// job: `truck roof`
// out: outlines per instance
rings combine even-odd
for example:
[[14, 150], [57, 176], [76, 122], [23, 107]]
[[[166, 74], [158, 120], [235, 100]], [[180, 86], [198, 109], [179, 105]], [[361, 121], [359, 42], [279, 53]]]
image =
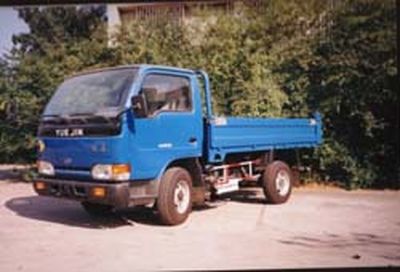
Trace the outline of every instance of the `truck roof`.
[[182, 68], [171, 66], [162, 65], [146, 64], [130, 64], [128, 65], [123, 65], [108, 67], [97, 68], [85, 70], [75, 73], [70, 76], [66, 77], [68, 78], [97, 72], [113, 70], [130, 68], [143, 69], [154, 69], [170, 71], [174, 71], [184, 73], [195, 74], [194, 70]]

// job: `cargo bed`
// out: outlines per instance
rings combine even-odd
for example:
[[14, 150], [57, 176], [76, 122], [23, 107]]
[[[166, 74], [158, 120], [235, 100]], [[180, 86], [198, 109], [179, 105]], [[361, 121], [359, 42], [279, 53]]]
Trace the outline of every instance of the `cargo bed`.
[[208, 125], [208, 158], [210, 162], [214, 162], [223, 161], [226, 155], [235, 153], [261, 151], [266, 151], [276, 149], [285, 149], [294, 148], [313, 147], [321, 143], [322, 139], [321, 122], [320, 114], [316, 114], [311, 118], [258, 118], [218, 117], [214, 118]]

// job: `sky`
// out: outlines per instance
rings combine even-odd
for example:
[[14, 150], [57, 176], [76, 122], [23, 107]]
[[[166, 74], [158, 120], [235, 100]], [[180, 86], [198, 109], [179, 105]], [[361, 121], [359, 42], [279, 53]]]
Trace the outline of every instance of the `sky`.
[[18, 18], [18, 14], [16, 10], [12, 7], [0, 7], [0, 56], [7, 52], [12, 48], [12, 35], [17, 34], [23, 32], [28, 32], [29, 28], [28, 27], [23, 20]]

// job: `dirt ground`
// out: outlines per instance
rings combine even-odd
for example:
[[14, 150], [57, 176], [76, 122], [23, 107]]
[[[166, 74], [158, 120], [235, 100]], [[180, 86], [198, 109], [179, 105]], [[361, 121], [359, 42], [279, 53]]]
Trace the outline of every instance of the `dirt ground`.
[[279, 205], [268, 205], [263, 203], [263, 197], [260, 190], [249, 190], [240, 195], [234, 195], [193, 211], [188, 221], [177, 227], [166, 227], [158, 225], [157, 219], [148, 209], [134, 209], [120, 212], [113, 218], [93, 219], [85, 213], [78, 203], [72, 201], [36, 196], [30, 184], [0, 181], [0, 271], [109, 271], [247, 269], [376, 266], [400, 266], [400, 191], [347, 191], [331, 188], [296, 188], [287, 204]]

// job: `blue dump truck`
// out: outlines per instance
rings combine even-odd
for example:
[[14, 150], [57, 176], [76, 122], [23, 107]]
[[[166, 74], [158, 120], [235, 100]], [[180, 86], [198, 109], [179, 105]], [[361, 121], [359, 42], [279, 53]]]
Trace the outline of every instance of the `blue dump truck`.
[[206, 72], [171, 67], [151, 65], [129, 65], [89, 71], [67, 78], [58, 88], [43, 112], [38, 129], [38, 174], [33, 186], [38, 195], [60, 197], [79, 201], [88, 213], [94, 215], [106, 215], [117, 209], [135, 206], [146, 206], [154, 208], [163, 224], [176, 226], [187, 219], [194, 205], [200, 205], [222, 194], [237, 191], [246, 183], [262, 187], [266, 198], [266, 202], [277, 204], [286, 202], [290, 195], [294, 179], [291, 168], [284, 162], [276, 159], [277, 151], [316, 146], [321, 143], [321, 119], [318, 114], [305, 119], [219, 117], [213, 116], [209, 78]]

